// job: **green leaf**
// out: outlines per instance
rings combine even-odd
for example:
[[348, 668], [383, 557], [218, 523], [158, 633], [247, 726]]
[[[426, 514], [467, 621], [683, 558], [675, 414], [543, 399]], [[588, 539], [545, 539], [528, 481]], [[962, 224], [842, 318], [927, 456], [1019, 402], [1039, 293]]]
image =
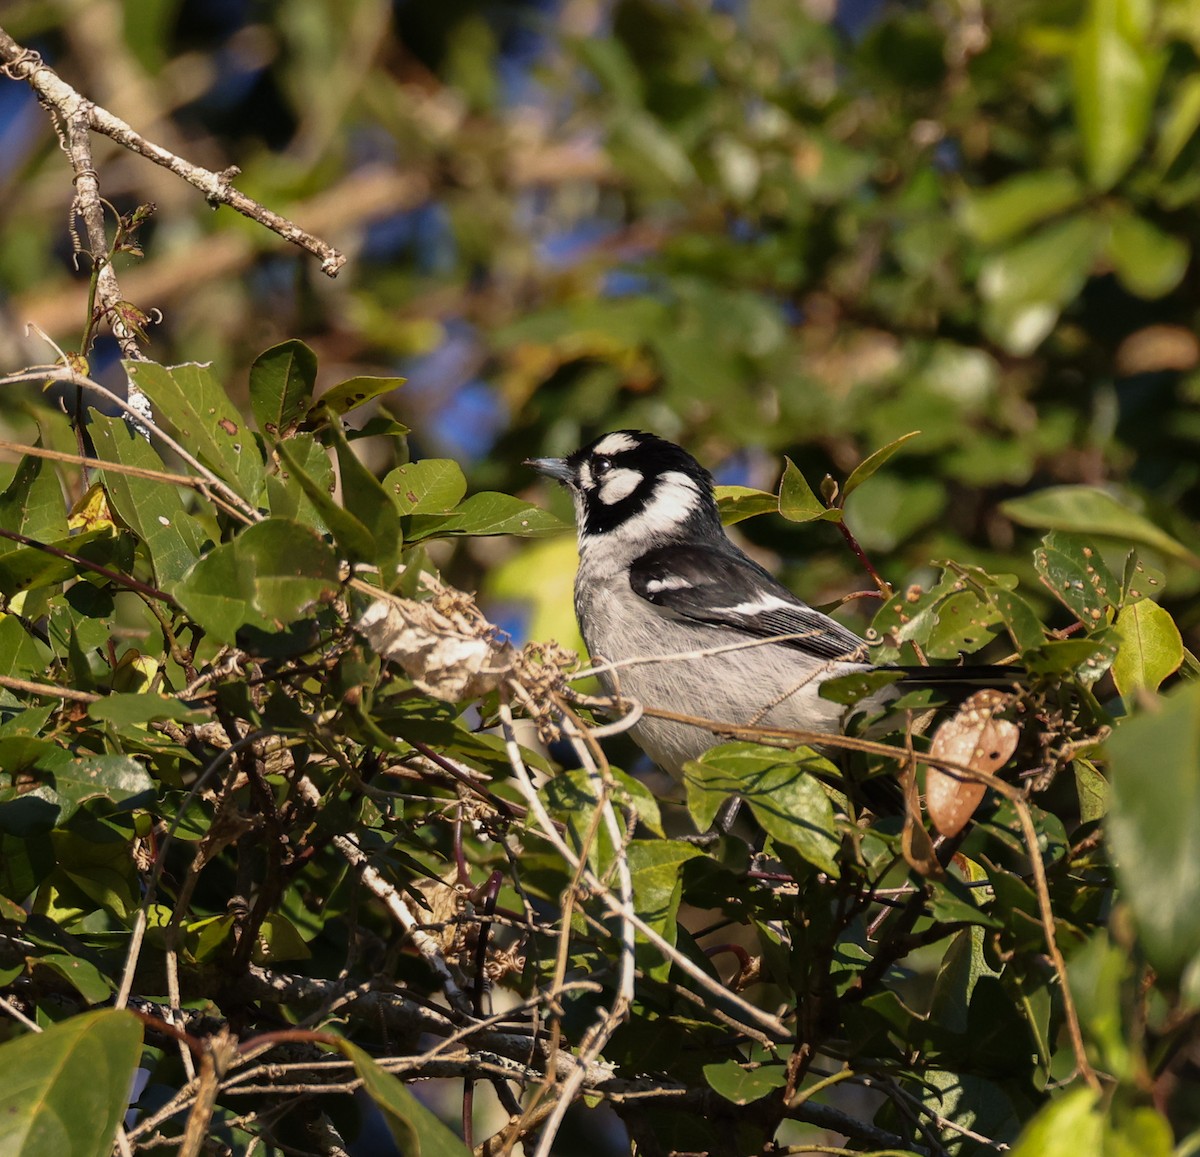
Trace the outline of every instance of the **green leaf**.
[[802, 523], [820, 519], [840, 522], [841, 511], [828, 509], [812, 490], [801, 472], [789, 458], [785, 458], [785, 469], [781, 480], [778, 507], [779, 513], [790, 521]]
[[317, 373], [317, 357], [304, 342], [289, 340], [272, 347], [260, 354], [252, 364], [249, 375], [249, 390], [252, 410], [259, 430], [271, 441], [287, 436], [310, 406]]
[[379, 481], [354, 452], [338, 422], [330, 427], [338, 463], [344, 509], [368, 530], [372, 540], [371, 554], [364, 560], [378, 566], [382, 574], [389, 579], [395, 575], [402, 545], [399, 522], [394, 505]]
[[52, 953], [38, 957], [32, 961], [36, 966], [48, 968], [70, 984], [82, 995], [89, 1004], [97, 1004], [109, 999], [113, 992], [113, 985], [95, 965], [82, 958], [62, 953]]
[[1174, 89], [1170, 103], [1159, 130], [1154, 155], [1155, 165], [1160, 174], [1164, 174], [1178, 158], [1187, 144], [1193, 139], [1200, 125], [1200, 75], [1192, 74], [1180, 78]]
[[273, 517], [248, 528], [231, 542], [221, 545], [202, 558], [170, 591], [188, 615], [220, 641], [231, 645], [240, 627], [250, 626], [269, 631], [303, 617], [316, 602], [337, 592], [340, 578], [337, 556], [310, 528]]
[[[174, 484], [136, 477], [113, 470], [103, 473], [105, 491], [118, 515], [146, 545], [151, 555], [156, 581], [164, 585], [178, 579], [195, 563], [200, 554], [203, 537], [196, 523], [187, 514]], [[98, 457], [121, 465], [166, 473], [166, 468], [147, 440], [134, 433], [123, 420], [93, 413], [90, 429]]]
[[1102, 1152], [1101, 1143], [1103, 1128], [1102, 1118], [1097, 1112], [1098, 1095], [1085, 1088], [1075, 1088], [1063, 1094], [1040, 1110], [1024, 1129], [1010, 1153], [1010, 1157], [1078, 1157], [1082, 1154], [1098, 1154]]
[[[374, 538], [369, 529], [356, 517], [335, 502], [329, 488], [324, 482], [327, 459], [319, 472], [310, 473], [306, 465], [307, 450], [312, 444], [304, 444], [299, 438], [276, 444], [276, 450], [287, 471], [289, 484], [298, 485], [347, 558], [352, 561], [373, 561], [376, 550]], [[292, 448], [299, 443], [299, 453]], [[332, 481], [332, 470], [328, 476]]]
[[[677, 916], [682, 894], [682, 869], [684, 864], [702, 854], [698, 849], [680, 841], [634, 839], [629, 842], [627, 853], [633, 891], [634, 908], [638, 915], [673, 946], [677, 940]], [[639, 935], [636, 953], [639, 966], [654, 979], [666, 981], [672, 965], [658, 949], [647, 942]]]
[[410, 432], [410, 428], [396, 420], [387, 413], [379, 413], [370, 418], [360, 426], [346, 429], [346, 438], [352, 442], [366, 438], [383, 437], [397, 438]]
[[1075, 777], [1081, 824], [1091, 823], [1102, 818], [1107, 812], [1109, 804], [1109, 784], [1091, 760], [1077, 756], [1072, 762], [1072, 767]]
[[972, 926], [955, 934], [943, 958], [934, 983], [929, 1012], [930, 1019], [941, 1030], [958, 1035], [966, 1034], [970, 1027], [971, 1004], [981, 981], [997, 976], [998, 972], [988, 964], [984, 951], [984, 927]]
[[1127, 1107], [1115, 1101], [1110, 1109], [1111, 1117], [1107, 1125], [1103, 1149], [1104, 1157], [1170, 1157], [1181, 1152], [1175, 1148], [1172, 1128], [1166, 1117], [1150, 1106]]
[[433, 537], [457, 535], [507, 535], [534, 537], [559, 533], [569, 529], [569, 525], [550, 512], [506, 494], [495, 492], [482, 492], [469, 497], [448, 515], [413, 515], [407, 538], [411, 543]]
[[684, 766], [684, 776], [689, 810], [699, 830], [709, 829], [723, 800], [737, 794], [749, 805], [757, 821], [772, 838], [795, 849], [806, 860], [835, 877], [840, 874], [835, 858], [840, 842], [829, 797], [814, 776], [816, 771], [836, 777], [838, 771], [828, 760], [805, 747], [792, 751], [768, 748], [753, 743], [741, 742], [717, 745]]
[[1027, 650], [1023, 655], [1023, 661], [1030, 674], [1052, 676], [1060, 679], [1074, 678], [1090, 686], [1110, 669], [1118, 651], [1119, 642], [1114, 628], [1105, 628], [1086, 637], [1045, 641], [1037, 650]]
[[819, 689], [820, 698], [845, 705], [851, 706], [893, 684], [905, 678], [902, 671], [872, 670], [864, 670], [841, 676], [835, 676], [822, 680]]
[[[322, 513], [328, 508], [339, 510], [332, 497], [336, 484], [335, 474], [327, 451], [311, 433], [301, 433], [293, 436], [280, 446], [281, 467], [278, 473], [267, 477], [266, 486], [270, 510], [273, 515], [299, 523], [322, 533], [331, 530]], [[319, 504], [310, 495], [310, 491], [322, 497]], [[299, 477], [293, 476], [291, 463], [299, 473]]]
[[[95, 573], [73, 561], [58, 557], [39, 547], [23, 546], [0, 556], [0, 594], [10, 598], [19, 592], [50, 586], [56, 586], [80, 575]], [[92, 530], [44, 544], [60, 551], [73, 554], [93, 563], [118, 571], [124, 569], [123, 562], [132, 562], [132, 540], [129, 535], [115, 532], [111, 526], [106, 525]], [[125, 560], [120, 559], [121, 554], [128, 556]]]
[[1110, 759], [1111, 801], [1106, 823], [1121, 890], [1132, 910], [1148, 960], [1167, 982], [1177, 979], [1200, 950], [1200, 924], [1194, 916], [1200, 909], [1200, 808], [1200, 682], [1189, 682], [1163, 698], [1150, 710], [1120, 722], [1105, 745]]
[[1067, 485], [1047, 488], [1028, 495], [1002, 502], [1000, 510], [1018, 524], [1042, 529], [1067, 531], [1081, 535], [1096, 535], [1144, 545], [1200, 569], [1200, 558], [1179, 542], [1106, 491], [1089, 486]]
[[1010, 353], [1020, 356], [1033, 352], [1054, 328], [1062, 308], [1077, 296], [1084, 284], [1108, 230], [1091, 216], [1079, 215], [1048, 225], [983, 261], [977, 285], [984, 302], [984, 327], [987, 333]]
[[177, 699], [144, 692], [113, 694], [88, 705], [88, 715], [97, 721], [108, 722], [122, 728], [144, 724], [150, 722], [167, 720], [186, 723], [201, 723], [210, 718], [206, 712], [191, 709]]
[[1089, 631], [1107, 622], [1109, 608], [1118, 605], [1121, 597], [1120, 586], [1095, 547], [1081, 537], [1053, 531], [1034, 552], [1034, 565], [1044, 585], [1073, 612]]
[[1162, 297], [1176, 288], [1187, 270], [1191, 255], [1188, 241], [1164, 232], [1145, 218], [1131, 212], [1120, 214], [1113, 219], [1107, 245], [1107, 255], [1120, 282], [1134, 295], [1150, 300]]
[[[950, 1124], [939, 1127], [936, 1135], [949, 1152], [957, 1152], [962, 1135], [953, 1126], [965, 1127], [996, 1141], [1010, 1142], [1020, 1127], [1020, 1118], [1012, 1099], [1000, 1084], [969, 1072], [930, 1068], [921, 1071], [920, 1096], [929, 1111]], [[972, 1020], [976, 1014], [976, 1006], [971, 1009]]]
[[322, 409], [337, 418], [370, 401], [402, 386], [407, 379], [399, 377], [356, 376], [333, 387], [319, 397], [308, 415], [310, 419], [316, 418]]
[[762, 514], [779, 512], [779, 499], [775, 494], [749, 487], [730, 485], [716, 486], [716, 495], [722, 523], [726, 525], [732, 525], [745, 519]]
[[942, 600], [934, 611], [932, 627], [928, 633], [924, 648], [927, 657], [935, 659], [956, 659], [962, 654], [978, 651], [995, 636], [997, 627], [1002, 617], [999, 610], [972, 589], [951, 594]]
[[1151, 120], [1156, 94], [1167, 54], [1149, 44], [1150, 7], [1141, 0], [1089, 0], [1088, 14], [1076, 35], [1072, 64], [1073, 97], [1089, 179], [1098, 190], [1107, 191], [1123, 176], [1142, 149]]
[[1001, 244], [1014, 238], [1030, 227], [1077, 205], [1083, 199], [1084, 189], [1076, 176], [1064, 168], [1021, 173], [988, 187], [968, 190], [959, 206], [959, 218], [964, 228], [982, 245], [990, 246]]
[[261, 966], [291, 960], [310, 959], [312, 954], [296, 926], [281, 913], [273, 912], [265, 918], [259, 930], [252, 956], [253, 962]]
[[44, 677], [46, 665], [50, 657], [49, 648], [28, 633], [17, 616], [3, 613], [0, 617], [0, 675], [22, 678]]
[[470, 1151], [438, 1118], [418, 1101], [399, 1079], [385, 1071], [365, 1052], [347, 1041], [340, 1041], [336, 1046], [353, 1064], [367, 1094], [380, 1110], [395, 1142], [405, 1157], [469, 1157]]
[[[68, 533], [66, 512], [61, 485], [53, 465], [49, 460], [26, 454], [20, 461], [9, 485], [0, 497], [0, 527], [41, 541], [67, 538]], [[10, 539], [0, 539], [0, 555], [19, 548]]]
[[989, 928], [1004, 929], [1003, 922], [982, 910], [979, 905], [980, 899], [977, 890], [966, 887], [962, 881], [953, 876], [948, 875], [941, 879], [931, 878], [927, 884], [932, 892], [929, 913], [933, 919], [949, 923], [962, 922]]
[[704, 1077], [709, 1086], [724, 1099], [736, 1105], [747, 1105], [786, 1085], [788, 1079], [786, 1066], [777, 1064], [748, 1069], [735, 1060], [707, 1064], [703, 1068]]
[[[587, 836], [593, 831], [599, 799], [595, 782], [586, 769], [577, 769], [554, 776], [542, 789], [551, 815], [562, 822], [570, 835], [575, 849], [580, 851]], [[657, 801], [645, 786], [623, 772], [613, 771], [617, 787], [615, 802], [629, 808], [653, 831], [661, 835], [662, 829]], [[612, 861], [614, 850], [606, 825], [600, 824], [588, 852], [592, 869], [604, 873]]]
[[1082, 1027], [1090, 1045], [1099, 1051], [1097, 1066], [1122, 1082], [1135, 1078], [1135, 1065], [1127, 1026], [1124, 1022], [1122, 988], [1133, 978], [1133, 962], [1128, 952], [1112, 944], [1105, 929], [1101, 928], [1069, 958], [1068, 978]]
[[1112, 666], [1113, 679], [1121, 695], [1127, 699], [1139, 690], [1156, 691], [1165, 679], [1179, 669], [1184, 657], [1183, 642], [1178, 628], [1169, 613], [1150, 599], [1143, 599], [1123, 607], [1114, 625], [1120, 642], [1119, 650]]
[[124, 365], [132, 381], [141, 389], [175, 429], [183, 446], [195, 455], [247, 502], [255, 505], [262, 489], [264, 472], [257, 440], [208, 367], [189, 362], [169, 369], [152, 362], [125, 361]]
[[842, 488], [843, 500], [872, 476], [908, 441], [920, 435], [921, 431], [914, 430], [897, 438], [873, 453], [859, 464], [850, 474]]
[[1137, 551], [1133, 550], [1127, 555], [1122, 578], [1122, 605], [1148, 597], [1154, 597], [1162, 592], [1165, 586], [1165, 577], [1163, 573], [1143, 562], [1139, 557]]
[[141, 1024], [129, 1011], [104, 1009], [69, 1018], [39, 1034], [29, 1033], [0, 1046], [0, 1070], [6, 1074], [0, 1094], [0, 1152], [38, 1157], [110, 1157], [117, 1127], [127, 1108], [136, 1067], [141, 1057]]
[[904, 592], [896, 593], [882, 605], [876, 614], [868, 638], [881, 640], [883, 644], [872, 652], [878, 662], [891, 661], [899, 657], [900, 645], [911, 640], [923, 648], [928, 645], [931, 634], [939, 626], [938, 609], [946, 599], [957, 593], [969, 593], [975, 597], [972, 613], [989, 622], [997, 622], [999, 617], [979, 593], [969, 588], [965, 578], [948, 569], [934, 586], [927, 591], [915, 586]]
[[21, 737], [0, 738], [0, 829], [14, 835], [23, 835], [65, 824], [84, 802], [100, 798], [116, 803], [153, 791], [154, 783], [142, 765], [130, 756], [113, 754], [76, 756], [49, 740]]
[[1038, 616], [1031, 606], [1020, 596], [1009, 590], [999, 586], [988, 586], [983, 592], [1001, 624], [1007, 629], [1017, 650], [1023, 653], [1036, 650], [1045, 643], [1045, 632]]
[[424, 459], [395, 468], [385, 476], [382, 484], [401, 515], [422, 514], [440, 514], [449, 512], [462, 500], [468, 486], [459, 463], [449, 459]]

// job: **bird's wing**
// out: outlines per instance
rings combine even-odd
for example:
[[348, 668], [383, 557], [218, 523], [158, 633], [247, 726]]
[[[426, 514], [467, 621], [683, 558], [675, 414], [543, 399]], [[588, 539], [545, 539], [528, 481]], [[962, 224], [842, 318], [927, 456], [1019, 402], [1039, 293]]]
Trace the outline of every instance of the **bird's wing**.
[[731, 629], [753, 637], [774, 639], [780, 644], [824, 660], [867, 662], [866, 644], [849, 629], [802, 602], [747, 556], [707, 546], [674, 544], [647, 552], [632, 564], [629, 581], [635, 593], [661, 609], [695, 622]]

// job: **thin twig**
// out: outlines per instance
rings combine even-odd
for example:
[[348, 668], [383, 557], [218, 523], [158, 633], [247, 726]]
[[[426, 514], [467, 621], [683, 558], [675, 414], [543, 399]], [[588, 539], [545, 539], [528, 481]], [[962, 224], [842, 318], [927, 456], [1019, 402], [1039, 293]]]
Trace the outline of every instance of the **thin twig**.
[[1102, 1092], [1102, 1085], [1087, 1056], [1078, 1015], [1069, 984], [1065, 961], [1057, 944], [1053, 915], [1045, 869], [1028, 805], [1024, 797], [1014, 797], [1012, 801], [1021, 824], [1023, 836], [1030, 859], [1045, 941], [1061, 988], [1066, 1023], [1077, 1067], [1087, 1085], [1096, 1093]]
[[55, 698], [84, 703], [92, 703], [102, 699], [102, 695], [49, 684], [45, 684], [22, 679], [12, 676], [0, 676], [0, 687], [42, 697]]
[[162, 601], [175, 605], [174, 598], [161, 590], [84, 558], [74, 553], [63, 550], [17, 532], [0, 528], [0, 537], [13, 541], [71, 563], [76, 566], [97, 574], [148, 598]]
[[[212, 491], [219, 492], [239, 519], [248, 524], [262, 520], [263, 515], [154, 422], [126, 400], [96, 381], [67, 367], [56, 365], [33, 367], [0, 377], [0, 386], [30, 382], [56, 381], [78, 386], [99, 394], [122, 411], [133, 421], [140, 422], [200, 475]], [[206, 491], [206, 497], [216, 497]]]
[[[582, 728], [570, 715], [564, 715], [563, 726], [591, 781], [599, 802], [598, 813], [602, 819], [614, 849], [613, 863], [617, 878], [621, 934], [617, 992], [611, 1005], [587, 1031], [576, 1055], [577, 1066], [559, 1088], [557, 1101], [542, 1127], [534, 1157], [548, 1157], [566, 1112], [573, 1102], [586, 1077], [588, 1066], [602, 1051], [626, 1017], [634, 999], [635, 957], [635, 931], [630, 915], [633, 909], [632, 879], [626, 849], [627, 837], [617, 820], [611, 798], [611, 775], [604, 777], [585, 740]], [[589, 853], [584, 848], [581, 852], [581, 864]], [[564, 919], [564, 933], [569, 932], [569, 923]]]
[[14, 79], [26, 81], [46, 104], [60, 111], [64, 117], [79, 116], [90, 130], [101, 133], [131, 151], [167, 169], [203, 192], [209, 203], [215, 206], [223, 203], [320, 259], [322, 272], [334, 278], [346, 261], [346, 255], [234, 188], [230, 181], [239, 172], [234, 166], [218, 173], [195, 165], [141, 136], [128, 124], [105, 109], [90, 102], [64, 81], [33, 52], [25, 49], [0, 27], [0, 61], [5, 62], [5, 72]]
[[[745, 1018], [765, 1029], [780, 1041], [790, 1040], [793, 1034], [782, 1021], [731, 992], [657, 932], [634, 912], [625, 910], [618, 899], [585, 865], [584, 877], [598, 899], [616, 916], [626, 915], [637, 931], [673, 964], [716, 997], [735, 1006]], [[531, 813], [542, 835], [574, 870], [580, 868], [581, 860], [558, 833], [531, 781], [517, 742], [511, 710], [502, 697], [499, 708], [506, 748], [516, 785], [530, 806]]]

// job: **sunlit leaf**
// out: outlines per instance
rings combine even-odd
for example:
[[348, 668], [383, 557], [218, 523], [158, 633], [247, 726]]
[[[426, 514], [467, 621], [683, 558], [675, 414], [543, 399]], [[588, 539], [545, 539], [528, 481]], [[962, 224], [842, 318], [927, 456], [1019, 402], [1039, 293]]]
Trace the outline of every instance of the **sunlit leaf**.
[[1120, 601], [1120, 586], [1095, 547], [1077, 536], [1055, 532], [1045, 537], [1042, 544], [1034, 553], [1034, 564], [1044, 585], [1079, 618], [1090, 631], [1106, 622], [1109, 609]]
[[1113, 679], [1120, 693], [1127, 697], [1140, 690], [1156, 691], [1165, 679], [1179, 669], [1184, 657], [1183, 643], [1179, 630], [1170, 614], [1149, 598], [1126, 605], [1117, 617], [1115, 627], [1119, 642], [1119, 650], [1112, 665]]
[[1082, 200], [1085, 190], [1076, 176], [1066, 169], [1045, 169], [1029, 172], [1021, 172], [994, 185], [968, 190], [964, 196], [959, 215], [965, 229], [981, 244], [991, 246], [1011, 240], [1030, 227], [1076, 205]]
[[564, 532], [569, 526], [552, 513], [519, 499], [502, 493], [482, 492], [469, 497], [447, 515], [413, 515], [407, 537], [409, 541], [420, 541], [426, 538], [457, 535], [512, 535], [533, 537]]
[[449, 512], [462, 500], [467, 488], [467, 482], [458, 463], [449, 459], [423, 459], [397, 467], [385, 476], [382, 483], [383, 487], [391, 497], [401, 515], [418, 514], [437, 514]]
[[703, 831], [712, 825], [722, 801], [735, 794], [749, 805], [756, 819], [772, 838], [797, 850], [803, 858], [832, 875], [840, 874], [834, 858], [839, 842], [830, 799], [814, 776], [815, 771], [837, 776], [836, 769], [824, 758], [804, 747], [794, 751], [769, 749], [752, 743], [730, 743], [715, 747], [685, 765], [684, 776], [689, 809], [698, 828]]
[[321, 395], [317, 401], [314, 410], [324, 409], [332, 416], [339, 417], [369, 402], [402, 386], [407, 379], [400, 377], [357, 376], [340, 383]]
[[1076, 34], [1072, 65], [1073, 96], [1088, 173], [1093, 186], [1106, 191], [1121, 178], [1142, 149], [1152, 115], [1154, 100], [1166, 61], [1166, 52], [1150, 44], [1150, 8], [1140, 0], [1090, 0], [1085, 20]]
[[[185, 511], [183, 502], [173, 483], [136, 477], [114, 470], [104, 472], [105, 490], [120, 517], [149, 548], [157, 582], [166, 584], [180, 578], [199, 556], [203, 542], [203, 534]], [[90, 428], [98, 456], [121, 465], [163, 472], [166, 468], [147, 440], [134, 433], [123, 420], [94, 413]]]
[[174, 428], [182, 444], [223, 480], [242, 498], [252, 504], [256, 501], [263, 485], [263, 464], [257, 442], [246, 421], [233, 405], [226, 392], [208, 367], [194, 363], [186, 363], [169, 369], [150, 361], [127, 361], [125, 367], [131, 379], [148, 397]]
[[249, 390], [252, 409], [260, 431], [270, 440], [287, 436], [309, 407], [317, 373], [317, 357], [306, 344], [298, 340], [289, 340], [268, 349], [256, 358], [249, 372]]
[[308, 528], [274, 517], [247, 528], [237, 538], [210, 551], [172, 589], [172, 594], [192, 617], [217, 638], [232, 645], [239, 628], [250, 626], [269, 631], [296, 620], [320, 600], [336, 592], [340, 579], [338, 560], [332, 550]]
[[1200, 557], [1108, 492], [1091, 486], [1069, 485], [1048, 488], [1002, 503], [1000, 508], [1004, 514], [1022, 525], [1083, 535], [1097, 535], [1145, 545], [1170, 557], [1200, 568]]
[[762, 514], [778, 512], [779, 508], [779, 498], [772, 493], [742, 486], [725, 485], [716, 487], [716, 495], [723, 525], [732, 525], [745, 519]]
[[841, 511], [828, 509], [812, 490], [801, 472], [790, 459], [785, 458], [785, 469], [780, 485], [780, 493], [778, 503], [778, 512], [790, 521], [802, 523], [819, 519], [840, 521]]
[[[45, 459], [27, 454], [21, 460], [8, 486], [0, 497], [0, 528], [17, 532], [30, 538], [47, 541], [65, 538], [68, 532], [65, 507], [61, 486], [53, 464]], [[0, 555], [18, 548], [13, 540], [0, 538]]]
[[704, 1077], [709, 1086], [725, 1100], [737, 1105], [746, 1105], [784, 1086], [788, 1080], [786, 1066], [780, 1064], [749, 1069], [743, 1065], [731, 1060], [705, 1065], [703, 1071]]
[[1146, 299], [1155, 299], [1163, 296], [1177, 287], [1187, 269], [1191, 255], [1188, 241], [1166, 233], [1144, 217], [1128, 213], [1114, 216], [1107, 245], [1107, 253], [1118, 279], [1131, 293]]
[[856, 467], [847, 478], [842, 488], [843, 498], [847, 497], [856, 489], [871, 477], [896, 453], [910, 440], [920, 435], [921, 431], [914, 430], [899, 437], [873, 453]]
[[1085, 214], [1044, 226], [985, 260], [980, 270], [978, 287], [985, 304], [984, 323], [986, 331], [1011, 354], [1025, 355], [1036, 349], [1052, 330], [1063, 307], [1081, 291], [1107, 233], [1103, 225]]

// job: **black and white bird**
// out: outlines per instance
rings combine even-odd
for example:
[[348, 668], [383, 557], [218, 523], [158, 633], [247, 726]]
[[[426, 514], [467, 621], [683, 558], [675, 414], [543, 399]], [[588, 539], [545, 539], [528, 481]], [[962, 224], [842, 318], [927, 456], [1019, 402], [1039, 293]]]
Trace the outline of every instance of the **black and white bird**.
[[[735, 725], [761, 725], [835, 734], [844, 727], [846, 708], [819, 695], [820, 684], [828, 678], [873, 669], [864, 640], [828, 616], [803, 602], [729, 540], [720, 519], [711, 476], [684, 448], [652, 434], [623, 429], [602, 436], [567, 457], [531, 459], [525, 464], [568, 487], [574, 500], [580, 560], [575, 586], [575, 608], [581, 632], [606, 687], [648, 707]], [[678, 778], [685, 763], [723, 740], [713, 730], [645, 715], [631, 730], [634, 740], [664, 770]], [[939, 674], [962, 678], [960, 667], [902, 669], [905, 678], [921, 683], [940, 682]], [[1004, 669], [991, 667], [988, 682], [1005, 681]]]

